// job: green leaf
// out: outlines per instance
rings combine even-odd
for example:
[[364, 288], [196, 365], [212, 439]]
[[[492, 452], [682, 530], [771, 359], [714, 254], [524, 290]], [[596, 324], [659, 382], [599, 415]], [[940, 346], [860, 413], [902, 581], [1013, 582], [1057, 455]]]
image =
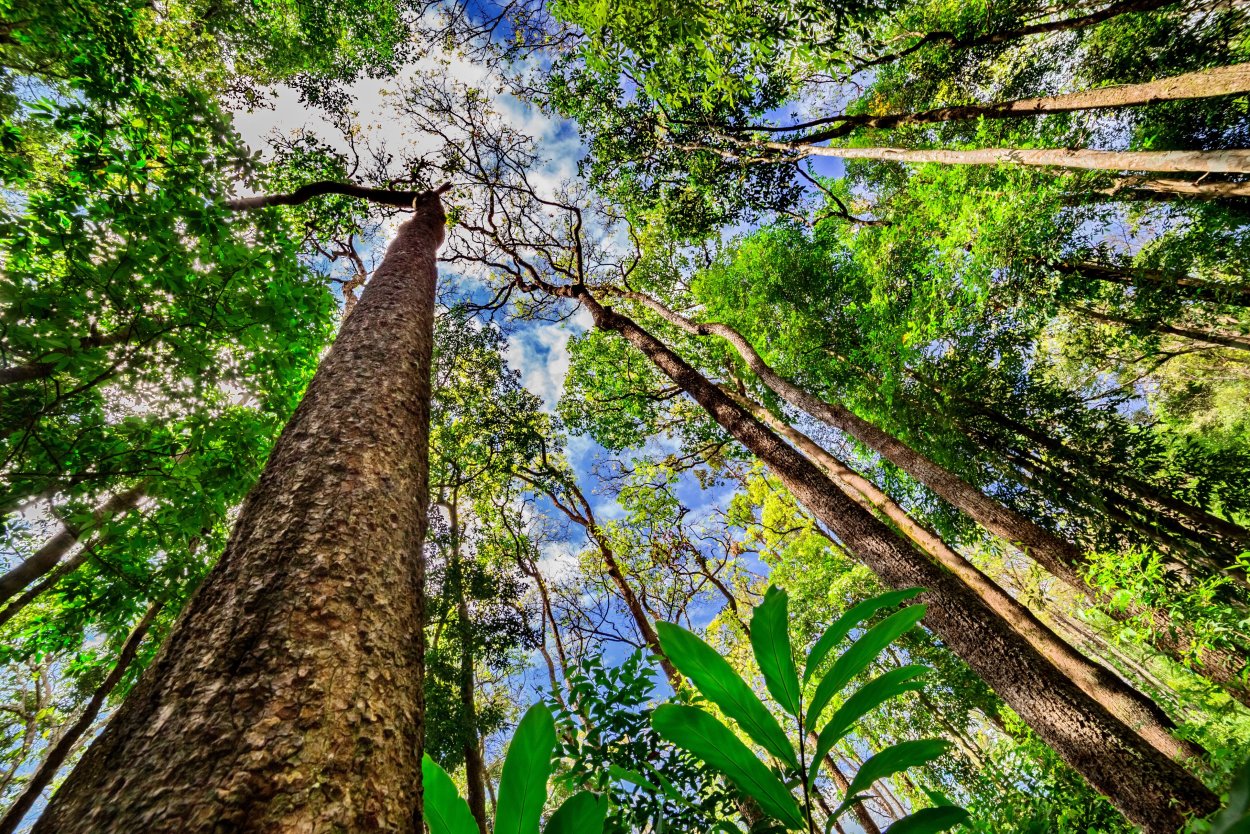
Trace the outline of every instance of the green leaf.
[[889, 827], [886, 834], [933, 834], [948, 830], [968, 820], [970, 815], [964, 809], [952, 806], [939, 806], [920, 810], [899, 820]]
[[885, 749], [865, 761], [849, 785], [844, 800], [834, 813], [835, 818], [857, 801], [861, 794], [878, 780], [920, 765], [926, 764], [944, 754], [949, 747], [949, 743], [939, 739], [923, 739], [898, 743]]
[[750, 738], [770, 753], [792, 767], [797, 767], [797, 760], [794, 750], [777, 720], [724, 658], [694, 634], [676, 625], [661, 622], [656, 625], [663, 652], [678, 670], [691, 680], [703, 696], [716, 705], [730, 718], [737, 722]]
[[803, 819], [799, 808], [788, 788], [729, 729], [703, 710], [683, 705], [667, 704], [657, 708], [652, 716], [652, 725], [660, 736], [693, 754], [721, 773], [740, 789], [756, 800], [764, 811], [792, 828], [803, 828]]
[[459, 796], [457, 789], [447, 773], [426, 753], [422, 762], [422, 780], [424, 799], [424, 817], [431, 834], [479, 834], [479, 829], [466, 801]]
[[1250, 759], [1237, 772], [1230, 787], [1228, 801], [1225, 807], [1211, 818], [1211, 834], [1250, 834]]
[[754, 653], [769, 692], [785, 710], [795, 717], [800, 717], [800, 692], [797, 671], [793, 658], [788, 628], [788, 595], [774, 586], [770, 586], [762, 603], [755, 608], [751, 621], [750, 638]]
[[507, 751], [500, 781], [494, 831], [498, 834], [538, 834], [541, 814], [547, 797], [547, 783], [552, 770], [551, 758], [556, 744], [556, 731], [553, 717], [545, 705], [535, 704], [522, 717]]
[[924, 615], [926, 609], [925, 605], [913, 605], [899, 611], [882, 621], [862, 635], [837, 661], [817, 686], [807, 713], [807, 726], [815, 726], [821, 714], [832, 698], [852, 679], [864, 670], [894, 640], [914, 627]]
[[608, 805], [606, 798], [589, 791], [581, 791], [567, 799], [553, 814], [544, 829], [544, 834], [602, 834]]
[[862, 687], [847, 699], [843, 705], [836, 711], [828, 724], [819, 731], [817, 743], [809, 773], [812, 779], [816, 779], [816, 773], [824, 756], [841, 740], [856, 722], [869, 712], [887, 700], [905, 692], [920, 689], [921, 683], [914, 679], [929, 671], [927, 667], [919, 665], [908, 665], [888, 671]]
[[886, 593], [859, 603], [847, 611], [824, 632], [809, 654], [802, 682], [807, 683], [831, 650], [862, 622], [881, 610], [896, 605], [921, 593], [923, 588], [911, 588]]

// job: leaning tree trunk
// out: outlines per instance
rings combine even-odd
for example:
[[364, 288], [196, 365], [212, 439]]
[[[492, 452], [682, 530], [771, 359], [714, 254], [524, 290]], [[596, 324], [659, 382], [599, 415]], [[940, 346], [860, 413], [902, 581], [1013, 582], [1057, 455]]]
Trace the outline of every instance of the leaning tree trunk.
[[839, 491], [818, 467], [760, 424], [715, 385], [628, 317], [600, 304], [582, 287], [573, 287], [567, 292], [588, 307], [597, 328], [618, 333], [707, 411], [731, 435], [772, 469], [784, 486], [889, 587], [924, 587], [921, 599], [929, 606], [923, 622], [999, 694], [1062, 758], [1147, 834], [1174, 834], [1191, 814], [1207, 814], [1218, 806], [1217, 798], [1184, 768], [1155, 749], [1072, 682], [1028, 642], [1003, 622], [963, 581], [916, 550], [894, 532]]
[[910, 163], [932, 163], [962, 165], [986, 165], [1009, 164], [1038, 167], [1057, 167], [1093, 170], [1214, 173], [1219, 174], [1250, 174], [1250, 149], [1150, 151], [1114, 151], [1079, 149], [984, 148], [966, 150], [920, 149], [884, 147], [833, 147], [804, 144], [798, 145], [776, 142], [756, 143], [761, 147], [800, 157], [825, 156], [846, 159], [864, 159]]
[[386, 255], [278, 441], [258, 483], [246, 499], [225, 552], [189, 604], [153, 665], [51, 802], [34, 830], [40, 834], [178, 832], [418, 831], [420, 807], [423, 541], [426, 526], [431, 350], [437, 250], [443, 239], [444, 215], [435, 192], [416, 200], [417, 214], [401, 226]]
[[144, 497], [145, 483], [119, 492], [103, 503], [93, 511], [91, 523], [80, 530], [67, 523], [31, 556], [0, 577], [0, 603], [6, 602], [32, 582], [53, 571], [84, 535], [95, 531], [115, 518], [135, 509]]
[[[640, 303], [680, 329], [694, 335], [717, 335], [731, 344], [754, 374], [786, 402], [863, 443], [971, 518], [988, 531], [1023, 550], [1052, 575], [1094, 602], [1105, 601], [1081, 576], [1087, 560], [1081, 550], [994, 499], [945, 468], [839, 404], [824, 401], [778, 374], [740, 333], [728, 325], [717, 323], [696, 323], [642, 293], [615, 291], [617, 295]], [[1189, 637], [1164, 611], [1109, 608], [1108, 614], [1124, 621], [1140, 614], [1148, 615], [1153, 623], [1152, 645], [1182, 664], [1195, 655], [1195, 667], [1207, 678], [1223, 687], [1233, 698], [1250, 707], [1250, 688], [1243, 673], [1245, 662], [1217, 648], [1194, 651]]]
[[27, 784], [0, 820], [0, 834], [13, 834], [45, 789], [52, 781], [76, 745], [93, 724], [108, 697], [128, 671], [152, 623], [163, 607], [162, 601], [151, 604], [143, 617], [128, 636], [113, 667], [92, 696], [78, 717], [49, 748]]
[[807, 436], [755, 403], [745, 403], [756, 418], [790, 442], [811, 460], [821, 466], [849, 497], [866, 509], [880, 513], [890, 520], [897, 530], [962, 580], [1001, 618], [1082, 689], [1159, 750], [1171, 758], [1202, 758], [1202, 750], [1192, 743], [1179, 740], [1172, 734], [1176, 726], [1155, 702], [1131, 686], [1117, 674], [1082, 654], [1056, 634], [1025, 605], [1010, 595], [969, 561], [950, 547], [938, 536], [910, 517], [903, 509], [872, 483], [856, 473]]
[[1095, 109], [1113, 109], [1144, 106], [1165, 101], [1196, 99], [1239, 94], [1250, 91], [1250, 64], [1217, 67], [1141, 83], [1108, 86], [1071, 93], [981, 104], [955, 105], [911, 113], [876, 115], [851, 115], [831, 117], [826, 121], [837, 123], [835, 127], [805, 135], [791, 142], [817, 142], [845, 136], [860, 128], [887, 129], [901, 126], [983, 118], [992, 119], [1011, 119]]

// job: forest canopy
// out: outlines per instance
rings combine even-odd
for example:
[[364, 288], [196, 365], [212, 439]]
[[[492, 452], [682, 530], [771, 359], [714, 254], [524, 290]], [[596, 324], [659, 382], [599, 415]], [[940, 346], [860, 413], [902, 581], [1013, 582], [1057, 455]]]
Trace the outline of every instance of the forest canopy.
[[0, 0], [0, 832], [411, 832], [422, 834], [881, 832], [1230, 834], [1250, 827], [1250, 10], [1231, 0], [1068, 0], [1054, 5], [926, 0], [664, 3], [651, 0], [376, 0], [236, 1]]

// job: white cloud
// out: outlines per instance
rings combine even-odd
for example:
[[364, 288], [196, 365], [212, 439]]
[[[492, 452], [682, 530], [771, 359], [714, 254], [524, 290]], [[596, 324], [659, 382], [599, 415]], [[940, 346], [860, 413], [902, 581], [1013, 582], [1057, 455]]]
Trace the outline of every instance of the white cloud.
[[561, 393], [570, 365], [569, 342], [572, 337], [591, 327], [590, 315], [580, 308], [569, 321], [556, 324], [538, 322], [511, 334], [504, 356], [510, 366], [518, 370], [525, 387], [543, 400], [545, 410], [552, 412]]

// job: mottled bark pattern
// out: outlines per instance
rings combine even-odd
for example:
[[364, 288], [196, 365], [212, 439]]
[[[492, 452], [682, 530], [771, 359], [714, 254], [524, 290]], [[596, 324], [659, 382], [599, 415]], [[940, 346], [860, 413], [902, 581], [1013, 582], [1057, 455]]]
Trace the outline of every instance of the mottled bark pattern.
[[418, 200], [416, 216], [403, 225], [273, 451], [260, 481], [245, 501], [226, 551], [180, 619], [158, 657], [101, 738], [90, 748], [34, 829], [41, 834], [167, 832], [414, 832], [419, 799], [422, 543], [426, 524], [430, 364], [437, 247], [442, 243], [444, 218], [436, 195]]
[[1175, 834], [1190, 813], [1209, 813], [1218, 805], [1216, 797], [1185, 769], [1158, 751], [1085, 693], [1000, 618], [962, 580], [921, 553], [837, 489], [818, 467], [760, 424], [715, 385], [634, 322], [583, 293], [579, 297], [591, 312], [597, 327], [619, 333], [704, 408], [730, 434], [770, 467], [788, 490], [890, 588], [921, 587], [926, 589], [919, 599], [929, 607], [923, 622], [979, 675], [1069, 764], [1147, 834]]

